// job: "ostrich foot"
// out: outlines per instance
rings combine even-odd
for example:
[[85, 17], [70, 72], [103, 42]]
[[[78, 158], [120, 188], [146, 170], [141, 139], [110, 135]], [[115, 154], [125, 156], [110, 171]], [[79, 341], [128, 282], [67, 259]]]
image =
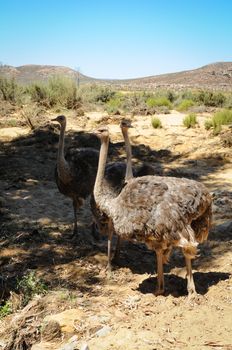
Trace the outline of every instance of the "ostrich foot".
[[157, 288], [154, 293], [155, 296], [163, 295], [164, 293], [164, 289], [162, 288]]
[[195, 290], [190, 293], [188, 293], [187, 302], [188, 304], [193, 305], [200, 304], [202, 299], [202, 295], [198, 294]]

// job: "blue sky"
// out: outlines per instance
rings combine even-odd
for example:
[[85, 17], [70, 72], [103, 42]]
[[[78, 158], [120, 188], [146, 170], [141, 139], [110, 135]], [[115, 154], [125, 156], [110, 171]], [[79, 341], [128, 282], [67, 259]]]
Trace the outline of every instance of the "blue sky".
[[226, 0], [107, 0], [0, 0], [0, 63], [16, 66], [27, 64], [45, 64], [66, 66], [77, 69], [82, 73], [89, 76], [100, 78], [133, 78], [197, 68], [206, 64], [219, 61], [232, 61], [232, 1]]

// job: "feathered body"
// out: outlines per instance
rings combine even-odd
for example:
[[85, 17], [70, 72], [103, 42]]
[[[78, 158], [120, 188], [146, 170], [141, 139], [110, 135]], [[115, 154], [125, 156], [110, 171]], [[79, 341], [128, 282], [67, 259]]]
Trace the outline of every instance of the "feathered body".
[[[126, 163], [117, 162], [115, 163], [108, 163], [106, 166], [103, 183], [104, 191], [105, 193], [109, 194], [113, 197], [117, 197], [125, 185]], [[99, 206], [97, 206], [93, 196], [91, 196], [90, 204], [92, 213], [99, 229], [100, 233], [105, 235], [108, 234], [108, 219], [107, 215], [100, 210]], [[144, 176], [150, 174], [155, 173], [154, 168], [148, 164], [144, 164], [137, 168], [133, 167], [133, 176], [135, 177]]]
[[71, 198], [80, 202], [84, 200], [92, 193], [95, 181], [98, 163], [99, 153], [98, 151], [90, 148], [84, 148], [80, 149], [71, 150], [65, 154], [65, 158], [68, 164], [68, 170], [66, 175], [62, 176], [62, 172], [63, 171], [59, 172], [59, 165], [56, 165], [55, 170], [55, 178], [59, 191], [63, 194]]
[[84, 201], [93, 191], [96, 175], [99, 156], [99, 152], [96, 149], [88, 148], [71, 149], [64, 155], [64, 141], [66, 125], [66, 117], [61, 115], [51, 121], [59, 122], [61, 127], [60, 132], [58, 151], [57, 160], [57, 164], [55, 168], [55, 178], [59, 191], [66, 196], [72, 199], [74, 212], [74, 227], [73, 234], [77, 234], [77, 211]]
[[204, 185], [196, 181], [183, 178], [177, 178], [153, 176], [146, 176], [130, 180], [117, 197], [113, 197], [106, 191], [102, 191], [98, 204], [102, 211], [111, 218], [116, 233], [123, 238], [131, 240], [141, 241], [149, 245], [157, 248], [161, 248], [168, 245], [179, 246], [189, 248], [192, 243], [194, 252], [197, 242], [202, 242], [207, 239], [209, 226], [211, 217], [211, 196]]
[[[133, 127], [128, 119], [123, 119], [120, 123], [120, 127], [124, 138], [126, 149], [127, 163], [123, 162], [112, 162], [107, 164], [105, 169], [103, 182], [102, 186], [105, 192], [112, 196], [117, 197], [128, 180], [134, 177], [155, 174], [155, 169], [150, 164], [144, 163], [138, 167], [132, 167], [132, 152], [128, 133], [128, 129]], [[92, 212], [101, 234], [108, 234], [108, 223], [109, 219], [106, 214], [101, 211], [99, 207], [95, 204], [94, 196], [91, 196], [91, 208]], [[118, 251], [116, 251], [116, 255], [120, 254], [118, 249]], [[119, 250], [119, 244], [118, 247]]]
[[99, 161], [98, 171], [94, 188], [94, 195], [97, 205], [100, 209], [111, 221], [112, 228], [117, 235], [129, 240], [134, 240], [146, 243], [149, 248], [155, 250], [157, 257], [158, 283], [157, 294], [163, 293], [164, 289], [163, 264], [167, 260], [172, 247], [177, 246], [181, 247], [185, 256], [187, 270], [188, 290], [189, 294], [195, 294], [195, 288], [191, 266], [191, 259], [195, 257], [196, 253], [196, 248], [199, 242], [203, 242], [207, 237], [211, 221], [212, 203], [212, 198], [206, 187], [202, 184], [193, 180], [182, 178], [177, 178], [154, 176], [146, 176], [139, 178], [131, 178], [121, 191], [118, 196], [112, 195], [103, 184], [103, 175], [107, 157], [109, 138], [109, 133], [107, 127], [101, 127], [95, 132], [101, 141], [101, 147]]

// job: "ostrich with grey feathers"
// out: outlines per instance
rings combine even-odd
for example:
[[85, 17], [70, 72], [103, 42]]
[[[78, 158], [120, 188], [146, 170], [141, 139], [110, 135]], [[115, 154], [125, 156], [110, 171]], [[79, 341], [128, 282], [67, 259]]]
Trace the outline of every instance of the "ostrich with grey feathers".
[[[65, 116], [61, 115], [51, 120], [60, 124], [60, 132], [56, 167], [55, 168], [55, 178], [59, 191], [66, 196], [72, 199], [74, 214], [74, 223], [73, 236], [77, 235], [77, 210], [82, 206], [84, 201], [93, 191], [97, 170], [99, 156], [99, 152], [92, 148], [86, 148], [70, 149], [64, 156], [64, 142], [66, 126], [67, 121]], [[116, 194], [115, 195], [119, 193], [124, 183], [125, 176], [129, 179], [130, 173], [125, 175], [126, 169], [125, 163], [117, 162], [118, 163], [109, 164], [106, 169], [106, 178], [109, 184], [110, 183]], [[144, 166], [144, 174], [152, 173], [152, 168], [147, 165], [143, 165], [137, 170], [142, 174]], [[103, 218], [101, 222], [96, 220], [100, 228], [103, 228]], [[92, 230], [92, 234], [96, 237], [97, 233], [93, 225]]]
[[102, 212], [110, 219], [109, 228], [110, 228], [109, 237], [115, 232], [119, 236], [128, 240], [132, 240], [145, 243], [148, 247], [156, 252], [157, 262], [157, 275], [158, 283], [155, 295], [164, 294], [164, 283], [163, 264], [167, 263], [172, 247], [181, 247], [185, 257], [187, 273], [187, 286], [189, 297], [196, 294], [194, 281], [192, 272], [191, 261], [196, 256], [198, 243], [200, 243], [207, 239], [212, 217], [212, 198], [206, 187], [202, 184], [193, 180], [182, 178], [155, 176], [146, 176], [130, 179], [117, 197], [109, 189], [104, 186], [104, 174], [107, 157], [109, 141], [109, 129], [103, 126], [95, 130], [95, 134], [100, 139], [101, 145], [98, 169], [94, 189], [94, 197], [97, 205]]
[[[110, 190], [112, 195], [117, 196], [128, 181], [134, 177], [149, 175], [155, 175], [155, 170], [153, 166], [149, 164], [145, 163], [138, 167], [132, 167], [132, 153], [131, 146], [128, 133], [128, 129], [133, 127], [130, 120], [123, 118], [120, 123], [121, 132], [122, 132], [125, 144], [127, 163], [123, 162], [111, 163], [107, 164], [104, 175], [104, 186]], [[91, 209], [96, 223], [99, 229], [100, 233], [104, 235], [108, 235], [109, 231], [109, 219], [106, 214], [102, 212], [96, 204], [93, 196], [91, 196]], [[110, 273], [111, 270], [111, 257], [112, 235], [108, 236], [108, 261], [107, 268]], [[114, 259], [118, 259], [120, 251], [120, 236], [117, 236], [117, 242], [114, 257]]]
[[73, 150], [69, 150], [64, 156], [64, 141], [66, 125], [66, 116], [61, 115], [51, 120], [60, 124], [60, 132], [57, 159], [57, 163], [55, 169], [55, 178], [59, 191], [66, 196], [72, 199], [74, 212], [74, 223], [73, 236], [77, 234], [77, 211], [83, 204], [85, 199], [92, 193], [96, 175], [99, 156], [99, 152], [92, 148], [80, 148]]

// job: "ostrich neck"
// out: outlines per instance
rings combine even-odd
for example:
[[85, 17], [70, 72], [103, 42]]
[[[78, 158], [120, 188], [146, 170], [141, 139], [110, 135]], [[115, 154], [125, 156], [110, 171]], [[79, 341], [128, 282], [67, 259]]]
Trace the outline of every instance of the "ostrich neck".
[[67, 161], [65, 160], [64, 153], [64, 143], [65, 131], [66, 125], [61, 125], [59, 140], [58, 152], [57, 159], [57, 163], [58, 173], [62, 178], [66, 178], [68, 176], [69, 168]]
[[94, 195], [96, 203], [98, 203], [102, 201], [103, 194], [104, 192], [103, 185], [104, 175], [107, 157], [109, 141], [109, 138], [105, 140], [102, 140], [101, 145], [99, 159], [98, 168], [95, 182], [94, 189]]
[[127, 163], [126, 170], [125, 178], [125, 182], [129, 181], [132, 177], [133, 179], [132, 162], [132, 153], [131, 146], [128, 134], [128, 131], [122, 129], [122, 133], [124, 138], [126, 150]]

